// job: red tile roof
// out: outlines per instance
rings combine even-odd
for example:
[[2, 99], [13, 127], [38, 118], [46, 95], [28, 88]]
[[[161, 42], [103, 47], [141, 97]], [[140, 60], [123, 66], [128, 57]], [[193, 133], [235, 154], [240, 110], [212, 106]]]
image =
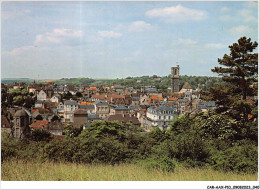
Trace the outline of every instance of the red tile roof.
[[103, 100], [107, 97], [104, 95], [92, 95], [92, 98], [97, 98], [101, 100]]
[[42, 127], [46, 129], [48, 128], [48, 121], [46, 120], [36, 120], [36, 122], [31, 124], [31, 125], [28, 126], [31, 128], [36, 128], [34, 129], [38, 128], [42, 128]]
[[168, 98], [168, 101], [177, 101], [179, 99], [177, 98], [170, 98], [172, 97]]

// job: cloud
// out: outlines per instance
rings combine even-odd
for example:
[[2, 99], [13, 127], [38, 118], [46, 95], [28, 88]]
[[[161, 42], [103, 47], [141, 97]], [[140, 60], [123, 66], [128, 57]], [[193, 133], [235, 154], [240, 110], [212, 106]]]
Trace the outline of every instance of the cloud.
[[123, 34], [112, 31], [98, 31], [99, 36], [101, 36], [103, 38], [120, 38], [122, 35]]
[[226, 47], [228, 47], [223, 44], [219, 43], [207, 43], [209, 44], [205, 44], [205, 48], [217, 49], [221, 49]]
[[226, 7], [223, 7], [219, 10], [222, 12], [226, 12], [230, 11], [230, 8]]
[[45, 34], [41, 34], [37, 35], [34, 43], [37, 44], [47, 43], [58, 44], [65, 41], [76, 39], [78, 39], [82, 37], [82, 31], [78, 30], [66, 29], [54, 29], [53, 32], [46, 32]]
[[136, 22], [132, 22], [129, 27], [129, 31], [141, 32], [143, 31], [152, 29], [152, 25], [143, 21], [134, 21]]
[[176, 22], [180, 21], [189, 20], [199, 21], [204, 19], [207, 18], [207, 15], [205, 11], [198, 10], [194, 9], [187, 8], [180, 5], [175, 6], [177, 7], [170, 7], [155, 9], [150, 10], [145, 13], [146, 16], [152, 18], [160, 18], [167, 22]]
[[14, 50], [9, 51], [5, 51], [4, 50], [3, 55], [20, 55], [27, 51], [31, 51], [35, 49], [37, 47], [35, 46], [23, 46], [21, 47], [12, 49]]
[[3, 20], [11, 19], [15, 19], [20, 18], [27, 15], [27, 14], [31, 13], [31, 10], [27, 9], [26, 10], [22, 10], [16, 11], [18, 10], [12, 11], [2, 11], [2, 14], [1, 15]]
[[255, 31], [255, 30], [249, 27], [244, 25], [239, 25], [241, 26], [237, 26], [230, 29], [227, 31], [233, 35], [241, 35], [239, 36], [245, 35], [249, 35], [254, 33]]

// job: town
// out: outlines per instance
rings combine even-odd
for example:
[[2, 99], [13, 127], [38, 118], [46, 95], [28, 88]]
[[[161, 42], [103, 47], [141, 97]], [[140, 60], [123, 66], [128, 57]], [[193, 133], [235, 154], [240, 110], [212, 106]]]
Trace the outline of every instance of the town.
[[[186, 82], [180, 87], [180, 69], [179, 65], [171, 68], [171, 92], [159, 92], [155, 87], [145, 86], [140, 89], [136, 89], [115, 84], [110, 86], [108, 85], [99, 86], [95, 85], [59, 85], [54, 82], [42, 83], [33, 83], [16, 82], [12, 84], [1, 84], [1, 92], [8, 94], [22, 94], [30, 99], [25, 101], [31, 102], [31, 108], [14, 105], [8, 105], [8, 96], [2, 96], [2, 102], [6, 102], [6, 108], [2, 107], [1, 118], [1, 128], [15, 138], [22, 138], [26, 132], [38, 129], [49, 131], [53, 136], [64, 137], [64, 127], [69, 125], [79, 129], [85, 129], [94, 121], [99, 120], [118, 121], [123, 124], [129, 123], [143, 128], [146, 133], [157, 127], [162, 130], [167, 130], [174, 119], [186, 113], [193, 115], [199, 112], [216, 108], [215, 102], [211, 101], [203, 101], [200, 97], [200, 90], [192, 88], [189, 83]], [[17, 97], [13, 97], [13, 101], [19, 101]]]

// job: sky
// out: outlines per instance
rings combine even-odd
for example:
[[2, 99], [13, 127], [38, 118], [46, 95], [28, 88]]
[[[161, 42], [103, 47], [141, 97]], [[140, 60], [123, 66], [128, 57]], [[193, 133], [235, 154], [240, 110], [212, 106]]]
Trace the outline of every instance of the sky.
[[180, 75], [199, 76], [218, 76], [210, 70], [218, 65], [218, 59], [230, 53], [228, 46], [236, 42], [242, 36], [250, 37], [254, 41], [258, 41], [258, 2], [236, 1], [223, 1], [187, 2], [170, 1], [164, 2], [160, 1], [146, 2], [139, 1], [125, 2], [86, 2], [2, 2], [1, 7], [1, 78], [19, 78], [52, 79], [82, 77], [109, 79], [110, 78], [121, 78], [150, 75], [166, 76], [170, 74], [170, 68], [180, 64]]

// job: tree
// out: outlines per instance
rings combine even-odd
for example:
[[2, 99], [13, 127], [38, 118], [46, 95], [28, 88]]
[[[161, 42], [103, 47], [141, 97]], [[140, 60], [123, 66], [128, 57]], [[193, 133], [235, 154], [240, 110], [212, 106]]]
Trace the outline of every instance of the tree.
[[40, 129], [36, 129], [34, 130], [33, 130], [29, 133], [26, 135], [27, 139], [38, 142], [41, 141], [47, 141], [47, 142], [51, 140], [51, 133], [48, 131]]
[[21, 92], [22, 95], [28, 95], [29, 92], [25, 89], [24, 88]]
[[83, 128], [76, 128], [70, 123], [68, 123], [64, 129], [64, 133], [67, 137], [72, 138], [77, 137], [81, 132]]
[[258, 73], [258, 53], [252, 53], [254, 49], [258, 46], [258, 42], [251, 42], [251, 38], [241, 37], [238, 41], [238, 43], [233, 43], [233, 45], [229, 46], [230, 50], [230, 55], [225, 54], [223, 58], [218, 60], [219, 64], [226, 67], [215, 67], [212, 71], [217, 73], [222, 77], [223, 81], [230, 83], [237, 87], [241, 89], [241, 94], [244, 101], [247, 96], [252, 94], [252, 90], [248, 87], [257, 81]]
[[82, 97], [82, 93], [78, 92], [76, 92], [76, 96], [78, 97]]
[[15, 96], [13, 99], [13, 103], [14, 105], [18, 105], [18, 106], [22, 105], [22, 104], [24, 101], [23, 97], [19, 95], [20, 96]]
[[18, 89], [12, 89], [11, 92], [12, 95], [20, 95], [21, 93], [21, 89], [17, 88]]
[[219, 106], [217, 110], [218, 113], [227, 113], [236, 119], [241, 120], [248, 121], [248, 116], [257, 105], [257, 102], [251, 103], [246, 99], [250, 96], [253, 96], [257, 94], [258, 66], [258, 53], [253, 52], [259, 43], [255, 42], [251, 42], [251, 38], [241, 37], [238, 41], [238, 43], [233, 43], [233, 45], [229, 46], [230, 50], [230, 55], [225, 54], [222, 59], [218, 59], [219, 64], [225, 67], [215, 67], [212, 71], [219, 74], [224, 82], [224, 84], [219, 85], [215, 88], [211, 88], [207, 94], [206, 92], [207, 99], [215, 101]]

